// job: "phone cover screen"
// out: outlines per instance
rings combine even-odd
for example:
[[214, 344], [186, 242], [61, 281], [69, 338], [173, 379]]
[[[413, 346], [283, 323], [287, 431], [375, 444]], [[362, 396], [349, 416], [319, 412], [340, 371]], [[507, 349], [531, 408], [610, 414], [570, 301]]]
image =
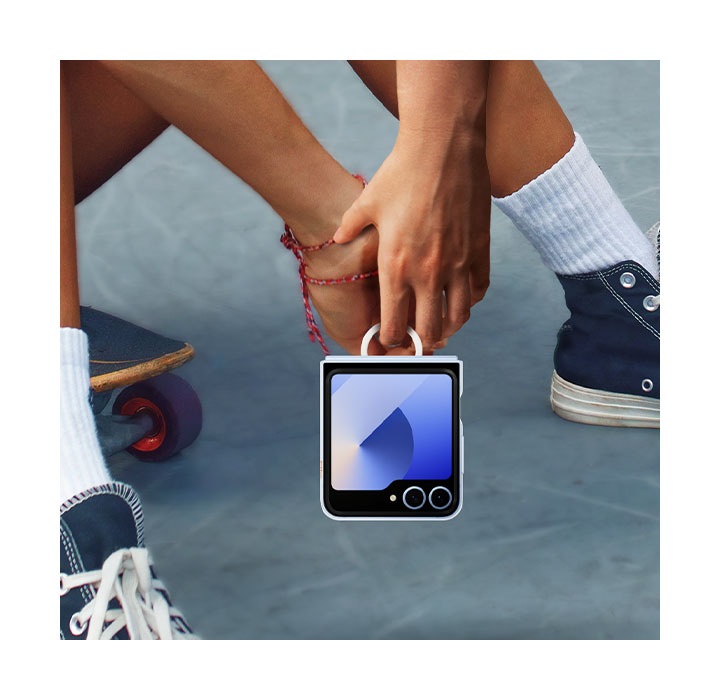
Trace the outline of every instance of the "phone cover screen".
[[448, 373], [417, 374], [347, 373], [340, 371], [331, 375], [331, 414], [330, 418], [331, 484], [334, 490], [377, 491], [385, 489], [395, 480], [449, 479], [453, 469], [452, 378]]

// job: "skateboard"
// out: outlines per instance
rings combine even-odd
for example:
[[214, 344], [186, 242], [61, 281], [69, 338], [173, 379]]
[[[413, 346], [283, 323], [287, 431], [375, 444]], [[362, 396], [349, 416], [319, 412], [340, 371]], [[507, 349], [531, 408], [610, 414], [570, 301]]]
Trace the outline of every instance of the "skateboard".
[[[202, 428], [202, 406], [196, 393], [188, 382], [171, 372], [192, 359], [195, 353], [191, 344], [163, 336], [112, 315], [90, 307], [81, 307], [81, 326], [89, 340], [91, 402], [103, 455], [108, 456], [126, 450], [141, 461], [156, 462], [170, 458], [194, 442]], [[116, 391], [120, 390], [113, 402], [109, 413], [103, 413]]]

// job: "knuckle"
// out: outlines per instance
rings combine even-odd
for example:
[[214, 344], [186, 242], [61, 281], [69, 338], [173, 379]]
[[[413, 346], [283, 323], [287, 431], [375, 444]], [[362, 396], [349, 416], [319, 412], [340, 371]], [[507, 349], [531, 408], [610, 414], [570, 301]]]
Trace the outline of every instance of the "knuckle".
[[422, 339], [422, 344], [424, 349], [433, 349], [442, 339], [441, 334], [435, 334], [435, 333], [423, 338]]
[[442, 334], [439, 328], [431, 327], [433, 328], [426, 328], [419, 332], [420, 337], [423, 343], [423, 347], [431, 347], [442, 339]]
[[389, 325], [386, 327], [381, 327], [381, 343], [384, 345], [397, 345], [402, 342], [406, 334], [406, 329], [398, 327], [397, 325]]
[[378, 265], [384, 274], [388, 285], [392, 284], [396, 280], [405, 277], [409, 268], [409, 262], [407, 254], [401, 250], [397, 250], [383, 251], [378, 253]]
[[469, 309], [463, 309], [458, 311], [457, 311], [450, 314], [447, 320], [447, 329], [450, 334], [457, 332], [463, 325], [469, 321], [471, 314]]
[[424, 287], [434, 296], [441, 291], [444, 285], [443, 282], [446, 278], [446, 275], [439, 265], [429, 263], [426, 261], [418, 268], [417, 280]]
[[471, 304], [474, 304], [482, 300], [485, 296], [488, 289], [490, 285], [489, 279], [481, 283], [473, 286], [471, 297]]

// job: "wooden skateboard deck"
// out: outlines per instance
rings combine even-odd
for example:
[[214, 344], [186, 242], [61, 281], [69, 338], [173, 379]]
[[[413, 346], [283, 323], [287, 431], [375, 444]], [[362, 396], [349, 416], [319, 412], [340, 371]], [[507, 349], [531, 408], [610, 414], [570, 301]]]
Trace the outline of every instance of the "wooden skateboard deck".
[[187, 362], [194, 357], [195, 352], [190, 344], [163, 336], [119, 318], [90, 307], [81, 307], [81, 326], [88, 336], [89, 344], [91, 388], [96, 392], [105, 392], [116, 388], [129, 386], [143, 380], [166, 373]]

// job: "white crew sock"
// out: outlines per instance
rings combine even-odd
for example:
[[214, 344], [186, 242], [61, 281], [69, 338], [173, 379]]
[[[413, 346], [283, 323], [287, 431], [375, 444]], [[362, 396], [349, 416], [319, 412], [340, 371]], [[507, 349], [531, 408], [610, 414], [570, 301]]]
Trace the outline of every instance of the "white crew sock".
[[625, 260], [635, 260], [657, 278], [659, 274], [653, 246], [631, 218], [586, 147], [580, 135], [575, 133], [576, 140], [570, 151], [548, 170], [510, 195], [500, 198], [493, 198], [494, 203], [508, 216], [536, 249], [547, 267], [558, 274], [572, 274], [599, 271]]
[[61, 455], [60, 470], [60, 503], [92, 487], [109, 483], [113, 480], [106, 466], [97, 436], [95, 422], [89, 400], [90, 388], [88, 338], [82, 330], [73, 328], [60, 328], [60, 451]]

